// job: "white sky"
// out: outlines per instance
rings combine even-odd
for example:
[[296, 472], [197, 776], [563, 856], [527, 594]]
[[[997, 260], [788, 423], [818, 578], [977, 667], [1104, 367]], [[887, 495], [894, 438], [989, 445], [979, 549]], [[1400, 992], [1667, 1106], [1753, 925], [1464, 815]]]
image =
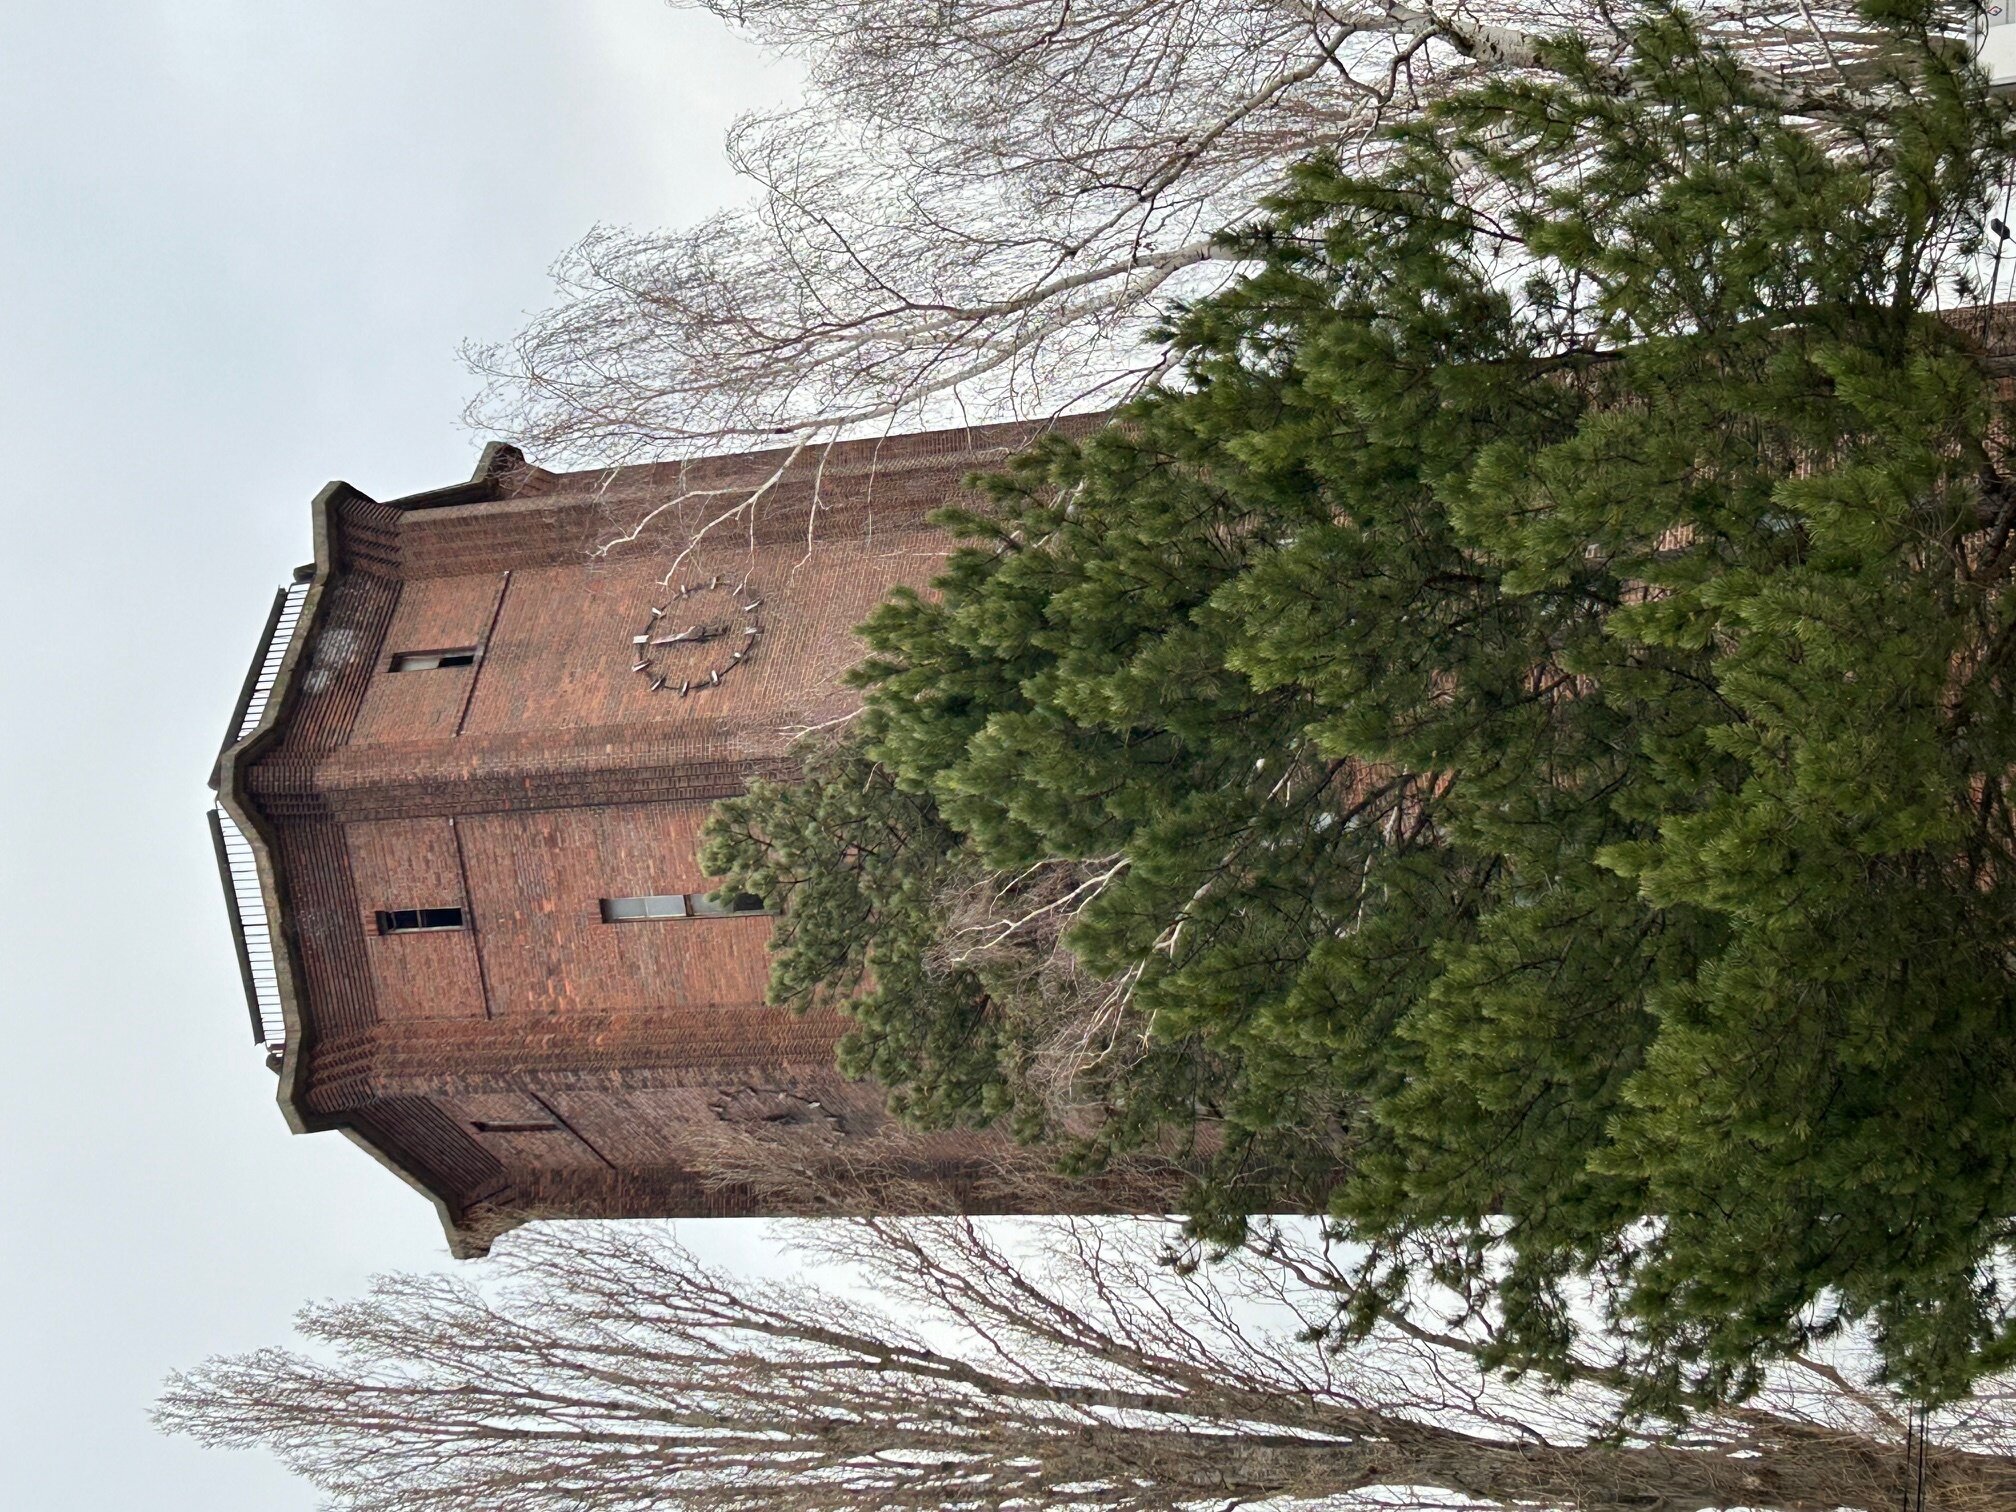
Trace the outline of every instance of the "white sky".
[[[714, 21], [631, 0], [12, 0], [0, 29], [0, 457], [6, 481], [0, 577], [0, 756], [11, 800], [0, 832], [0, 1506], [25, 1509], [306, 1512], [317, 1498], [263, 1456], [217, 1454], [153, 1435], [144, 1414], [163, 1373], [209, 1354], [280, 1342], [304, 1298], [356, 1292], [373, 1271], [449, 1264], [429, 1207], [338, 1136], [289, 1137], [248, 1029], [205, 824], [205, 777], [275, 587], [308, 552], [307, 501], [332, 476], [384, 498], [465, 478], [481, 441], [455, 424], [471, 384], [454, 355], [461, 339], [506, 336], [545, 298], [544, 268], [594, 222], [682, 223], [738, 196], [718, 150], [729, 119], [792, 88]], [[691, 1224], [681, 1232], [703, 1250], [731, 1255], [755, 1237], [745, 1225]]]

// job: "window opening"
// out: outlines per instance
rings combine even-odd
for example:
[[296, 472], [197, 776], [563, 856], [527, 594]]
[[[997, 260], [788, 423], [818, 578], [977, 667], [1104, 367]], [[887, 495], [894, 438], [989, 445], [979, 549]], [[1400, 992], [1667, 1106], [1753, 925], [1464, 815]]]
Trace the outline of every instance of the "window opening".
[[709, 895], [701, 894], [689, 896], [689, 904], [694, 915], [700, 917], [720, 917], [751, 914], [760, 914], [768, 912], [761, 897], [748, 893], [739, 893], [724, 903], [716, 903]]
[[704, 893], [603, 898], [601, 902], [601, 916], [605, 923], [682, 918], [704, 918], [773, 913], [757, 895], [740, 893], [727, 903], [717, 903]]
[[673, 894], [605, 898], [600, 901], [603, 922], [618, 922], [685, 917], [687, 912], [685, 895]]
[[535, 1133], [559, 1131], [559, 1124], [549, 1121], [487, 1121], [477, 1120], [472, 1122], [473, 1129], [481, 1133]]
[[430, 908], [379, 910], [376, 914], [379, 934], [455, 930], [464, 928], [464, 910], [459, 907], [447, 908]]
[[473, 646], [432, 650], [401, 652], [393, 655], [390, 670], [394, 672], [418, 671], [470, 666], [476, 661], [477, 649]]

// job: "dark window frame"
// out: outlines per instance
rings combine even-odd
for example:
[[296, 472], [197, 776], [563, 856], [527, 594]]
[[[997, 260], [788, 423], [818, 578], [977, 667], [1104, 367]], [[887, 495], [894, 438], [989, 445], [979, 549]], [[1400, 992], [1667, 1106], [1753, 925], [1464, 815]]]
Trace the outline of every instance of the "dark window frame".
[[455, 907], [392, 909], [376, 910], [377, 927], [379, 935], [462, 931], [468, 928], [466, 909]]
[[473, 666], [478, 658], [481, 648], [472, 645], [466, 646], [393, 652], [387, 669], [394, 673], [449, 669]]

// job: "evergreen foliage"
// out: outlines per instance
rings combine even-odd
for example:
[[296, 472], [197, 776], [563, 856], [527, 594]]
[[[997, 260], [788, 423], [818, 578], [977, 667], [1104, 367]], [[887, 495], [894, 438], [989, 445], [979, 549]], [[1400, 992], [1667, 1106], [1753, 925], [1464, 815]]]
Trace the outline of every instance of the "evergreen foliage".
[[[1981, 237], [2012, 147], [2005, 109], [1926, 36], [1927, 11], [1884, 3], [1910, 102], [1847, 138], [1789, 122], [1677, 16], [1642, 31], [1626, 83], [1562, 50], [1559, 81], [1486, 85], [1402, 128], [1396, 166], [1366, 179], [1336, 161], [1305, 164], [1250, 237], [1261, 272], [1177, 322], [1186, 376], [1083, 444], [1049, 443], [989, 486], [990, 508], [946, 521], [970, 540], [930, 598], [898, 593], [868, 621], [867, 710], [842, 749], [815, 756], [804, 788], [759, 788], [717, 816], [709, 859], [739, 887], [786, 900], [773, 986], [780, 1001], [861, 992], [846, 1057], [922, 1120], [1047, 1120], [1098, 1148], [1202, 1130], [1217, 1163], [1195, 1197], [1200, 1229], [1229, 1240], [1254, 1205], [1319, 1201], [1369, 1250], [1367, 1299], [1430, 1270], [1498, 1317], [1497, 1364], [1559, 1372], [1581, 1329], [1571, 1299], [1593, 1281], [1645, 1367], [1641, 1407], [1745, 1395], [1763, 1361], [1865, 1319], [1905, 1388], [1938, 1399], [2016, 1358], [2006, 1259], [2016, 1225], [2016, 686], [2005, 416], [1973, 323], [1931, 311]], [[1091, 1123], [1031, 1091], [1057, 1013], [1025, 959], [950, 948], [975, 890], [1003, 918], [1042, 904], [1132, 1052], [1080, 1063]]]

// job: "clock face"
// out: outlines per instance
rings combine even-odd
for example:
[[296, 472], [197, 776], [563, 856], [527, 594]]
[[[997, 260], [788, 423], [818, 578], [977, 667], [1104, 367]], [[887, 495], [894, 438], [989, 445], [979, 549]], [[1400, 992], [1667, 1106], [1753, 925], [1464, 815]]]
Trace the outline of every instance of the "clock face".
[[664, 598], [649, 608], [642, 628], [631, 639], [632, 672], [645, 680], [651, 690], [684, 697], [713, 689], [756, 656], [764, 634], [761, 596], [745, 581], [732, 584], [719, 574], [708, 579], [667, 585]]

